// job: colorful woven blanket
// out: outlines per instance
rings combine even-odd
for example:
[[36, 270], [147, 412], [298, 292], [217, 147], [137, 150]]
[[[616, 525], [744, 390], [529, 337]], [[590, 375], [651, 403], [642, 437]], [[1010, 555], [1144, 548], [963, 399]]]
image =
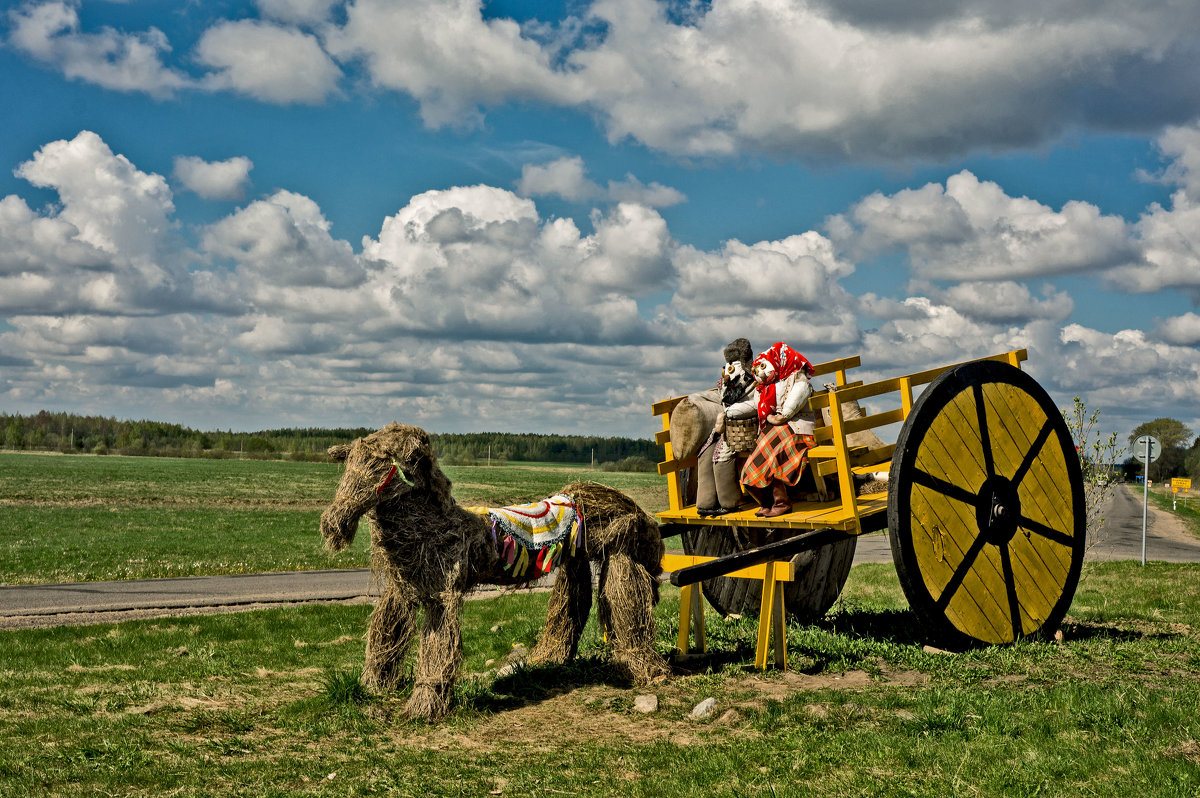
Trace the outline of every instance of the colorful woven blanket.
[[572, 554], [583, 541], [584, 527], [583, 519], [572, 499], [564, 494], [557, 494], [539, 502], [486, 510], [486, 516], [490, 519], [493, 536], [498, 551], [505, 563], [505, 570], [520, 578], [535, 579], [549, 572], [568, 549]]

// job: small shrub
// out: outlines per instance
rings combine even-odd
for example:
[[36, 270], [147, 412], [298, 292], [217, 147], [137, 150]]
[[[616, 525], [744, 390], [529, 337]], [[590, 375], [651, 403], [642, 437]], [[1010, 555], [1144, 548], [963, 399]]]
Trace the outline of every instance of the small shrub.
[[606, 462], [601, 465], [601, 470], [609, 472], [639, 472], [644, 473], [657, 471], [657, 465], [646, 457], [638, 455], [627, 457], [615, 462]]
[[335, 670], [331, 669], [326, 671], [322, 679], [323, 696], [330, 706], [348, 705], [361, 705], [370, 700], [370, 695], [360, 680], [358, 670]]

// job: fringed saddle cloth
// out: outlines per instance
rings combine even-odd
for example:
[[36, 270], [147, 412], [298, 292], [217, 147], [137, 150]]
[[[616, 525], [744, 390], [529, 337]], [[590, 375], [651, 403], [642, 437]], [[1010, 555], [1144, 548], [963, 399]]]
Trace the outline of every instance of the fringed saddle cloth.
[[506, 569], [515, 577], [532, 580], [549, 573], [566, 551], [574, 552], [577, 546], [582, 545], [584, 532], [583, 518], [571, 498], [563, 494], [557, 494], [538, 502], [500, 508], [466, 508], [490, 519], [493, 538]]

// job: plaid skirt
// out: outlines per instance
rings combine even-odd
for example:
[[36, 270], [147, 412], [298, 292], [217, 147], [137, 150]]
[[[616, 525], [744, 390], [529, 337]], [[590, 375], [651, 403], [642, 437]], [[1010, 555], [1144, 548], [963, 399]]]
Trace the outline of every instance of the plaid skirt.
[[790, 486], [796, 485], [803, 474], [807, 459], [807, 450], [816, 444], [812, 436], [795, 434], [787, 424], [772, 427], [758, 439], [756, 446], [744, 465], [741, 475], [741, 483], [750, 487], [767, 488], [774, 479], [781, 480]]

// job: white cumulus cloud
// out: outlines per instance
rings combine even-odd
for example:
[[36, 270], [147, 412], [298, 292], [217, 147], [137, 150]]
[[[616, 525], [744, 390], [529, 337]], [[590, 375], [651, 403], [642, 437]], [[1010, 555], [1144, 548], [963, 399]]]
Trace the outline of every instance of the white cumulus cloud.
[[264, 16], [284, 23], [295, 24], [315, 24], [327, 21], [334, 6], [340, 4], [342, 0], [256, 0], [256, 4]]
[[217, 199], [240, 200], [244, 195], [244, 188], [253, 165], [251, 160], [243, 156], [239, 156], [224, 160], [211, 162], [195, 156], [178, 156], [174, 162], [174, 173], [184, 186], [205, 199]]
[[566, 156], [543, 164], [525, 164], [522, 168], [522, 175], [517, 185], [518, 193], [529, 197], [546, 196], [557, 196], [569, 201], [578, 203], [601, 199], [610, 201], [643, 205], [649, 207], [669, 207], [686, 201], [686, 196], [676, 189], [656, 182], [644, 184], [630, 173], [621, 181], [609, 181], [605, 190], [587, 176], [587, 170], [582, 158], [578, 156]]
[[1178, 346], [1200, 346], [1200, 316], [1195, 313], [1189, 312], [1178, 316], [1169, 318], [1162, 321], [1157, 329], [1161, 338], [1168, 343]]
[[206, 31], [196, 46], [196, 59], [217, 71], [209, 79], [209, 86], [227, 88], [263, 101], [278, 104], [299, 103], [318, 104], [336, 92], [341, 70], [324, 50], [315, 36], [293, 28], [252, 20], [219, 23]]
[[421, 0], [359, 0], [346, 8], [346, 25], [328, 34], [327, 45], [336, 58], [363, 61], [375, 85], [409, 94], [420, 102], [422, 116], [429, 125], [466, 127], [479, 123], [481, 106], [493, 106], [513, 100], [539, 100], [570, 105], [571, 80], [551, 67], [551, 57], [537, 42], [524, 36], [519, 25], [510, 19], [482, 19], [481, 0], [451, 0], [432, 4]]
[[[49, 142], [16, 168], [17, 176], [56, 194], [58, 202], [35, 209], [17, 194], [0, 198], [0, 392], [8, 407], [81, 406], [124, 416], [173, 416], [217, 428], [233, 416], [252, 426], [381, 424], [396, 418], [447, 431], [491, 428], [651, 434], [650, 402], [712, 385], [725, 342], [746, 335], [759, 350], [783, 339], [817, 361], [861, 353], [864, 379], [882, 378], [1022, 347], [1030, 349], [1029, 370], [1058, 398], [1084, 393], [1118, 424], [1136, 425], [1151, 394], [1167, 415], [1186, 416], [1200, 390], [1200, 319], [1190, 312], [1159, 320], [1154, 331], [1100, 332], [1071, 321], [1073, 298], [1041, 276], [1062, 268], [1061, 253], [1086, 230], [1134, 248], [1140, 275], [1151, 275], [1147, 227], [1124, 225], [1084, 208], [1078, 215], [1040, 205], [964, 174], [910, 191], [864, 198], [830, 223], [827, 235], [807, 229], [774, 240], [728, 241], [707, 251], [675, 241], [665, 217], [644, 203], [619, 202], [593, 211], [587, 220], [542, 215], [533, 199], [493, 185], [457, 186], [413, 195], [357, 245], [337, 238], [317, 199], [284, 189], [246, 203], [197, 231], [179, 225], [170, 188], [163, 176], [143, 170], [85, 130], [73, 139]], [[845, 286], [865, 277], [854, 250], [912, 254], [912, 270], [858, 297]], [[974, 253], [984, 267], [956, 274], [954, 253]], [[1174, 247], [1184, 275], [1186, 246]]]
[[1030, 198], [1009, 196], [999, 185], [963, 171], [948, 178], [944, 186], [932, 183], [918, 189], [906, 189], [889, 196], [877, 192], [855, 204], [847, 213], [834, 216], [827, 223], [832, 238], [845, 250], [865, 258], [898, 249], [907, 252], [916, 276], [937, 279], [970, 280], [1009, 280], [1103, 270], [1134, 261], [1139, 257], [1128, 225], [1121, 217], [1102, 214], [1096, 206], [1080, 201], [1068, 201], [1059, 212]]
[[942, 291], [934, 290], [930, 291], [932, 297], [944, 303], [969, 318], [980, 321], [999, 323], [1025, 323], [1039, 319], [1063, 320], [1070, 316], [1075, 304], [1069, 295], [1048, 285], [1043, 288], [1043, 298], [1038, 298], [1026, 285], [1010, 281], [1000, 282], [960, 283]]
[[1200, 122], [1189, 126], [1169, 128], [1160, 136], [1157, 143], [1162, 154], [1170, 160], [1160, 180], [1178, 187], [1172, 194], [1169, 207], [1154, 203], [1142, 214], [1136, 225], [1136, 241], [1141, 253], [1140, 261], [1114, 271], [1110, 276], [1112, 283], [1120, 289], [1145, 293], [1174, 289], [1186, 293], [1194, 303], [1200, 303]]
[[203, 237], [203, 246], [208, 252], [236, 261], [246, 294], [262, 298], [278, 290], [303, 286], [347, 288], [361, 284], [365, 276], [365, 270], [347, 242], [329, 236], [330, 225], [315, 202], [309, 198], [292, 192], [280, 191], [265, 200], [256, 201], [209, 226]]
[[602, 192], [599, 186], [586, 176], [586, 168], [582, 158], [578, 156], [560, 158], [545, 164], [525, 164], [522, 168], [522, 175], [517, 187], [519, 193], [529, 197], [546, 196], [558, 196], [569, 201], [578, 202], [586, 201], [599, 196]]
[[16, 49], [59, 70], [69, 79], [80, 80], [118, 91], [142, 91], [156, 97], [168, 97], [177, 90], [193, 86], [195, 82], [184, 73], [166, 66], [161, 59], [172, 50], [165, 35], [155, 27], [139, 33], [125, 33], [106, 26], [96, 33], [82, 32], [77, 2], [46, 2], [26, 5], [8, 13], [12, 28], [7, 42]]

